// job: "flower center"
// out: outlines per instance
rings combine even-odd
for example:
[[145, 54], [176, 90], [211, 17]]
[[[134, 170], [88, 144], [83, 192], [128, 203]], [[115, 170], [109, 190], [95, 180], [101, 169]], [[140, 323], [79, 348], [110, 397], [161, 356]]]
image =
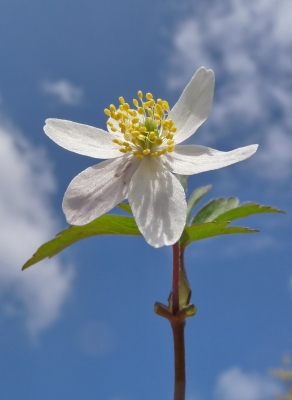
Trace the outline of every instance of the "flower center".
[[116, 132], [120, 134], [123, 139], [116, 138], [112, 141], [120, 147], [119, 151], [123, 153], [132, 152], [134, 156], [142, 160], [144, 156], [149, 155], [153, 157], [160, 156], [165, 153], [174, 151], [174, 142], [173, 137], [177, 129], [172, 120], [168, 118], [169, 110], [169, 106], [167, 101], [160, 99], [154, 100], [151, 92], [145, 95], [147, 101], [143, 101], [143, 95], [141, 91], [138, 91], [138, 99], [134, 99], [133, 103], [136, 109], [131, 109], [128, 103], [126, 103], [123, 97], [119, 98], [120, 104], [118, 110], [112, 103], [109, 108], [104, 110], [105, 114], [109, 117], [107, 124], [112, 132]]

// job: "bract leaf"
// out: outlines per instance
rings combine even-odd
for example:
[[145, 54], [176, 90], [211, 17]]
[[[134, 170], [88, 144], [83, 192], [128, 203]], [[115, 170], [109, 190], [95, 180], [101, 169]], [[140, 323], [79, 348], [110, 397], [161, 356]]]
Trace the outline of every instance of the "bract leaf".
[[[185, 307], [189, 305], [192, 293], [190, 285], [187, 278], [186, 271], [184, 266], [181, 266], [179, 273], [179, 310], [181, 310]], [[168, 300], [168, 305], [170, 310], [172, 310], [172, 293], [170, 293]]]
[[236, 219], [243, 218], [251, 215], [263, 213], [275, 213], [275, 212], [284, 214], [285, 212], [274, 207], [270, 206], [265, 206], [255, 203], [250, 203], [252, 202], [248, 203], [245, 203], [235, 208], [225, 212], [221, 215], [217, 216], [215, 220], [218, 222], [221, 221], [232, 221]]
[[249, 233], [254, 233], [259, 231], [257, 230], [251, 229], [244, 227], [226, 227], [230, 223], [227, 221], [223, 221], [219, 222], [209, 222], [196, 225], [189, 226], [185, 226], [180, 242], [181, 246], [183, 249], [192, 242], [195, 241], [205, 239], [211, 237], [228, 234]]
[[193, 209], [200, 200], [211, 190], [212, 186], [213, 185], [208, 185], [195, 189], [193, 192], [188, 201], [187, 208], [187, 214], [186, 223], [189, 224], [191, 219], [191, 214]]
[[237, 207], [239, 203], [238, 198], [234, 197], [228, 198], [220, 198], [212, 200], [203, 207], [195, 216], [192, 221], [192, 225], [195, 224], [200, 224], [204, 222], [210, 222], [215, 220], [220, 215], [228, 211]]
[[32, 257], [24, 265], [22, 269], [24, 269], [46, 258], [50, 258], [76, 242], [89, 237], [99, 235], [130, 235], [141, 236], [141, 234], [134, 219], [130, 217], [106, 214], [83, 226], [71, 226], [59, 233], [55, 238], [41, 246]]

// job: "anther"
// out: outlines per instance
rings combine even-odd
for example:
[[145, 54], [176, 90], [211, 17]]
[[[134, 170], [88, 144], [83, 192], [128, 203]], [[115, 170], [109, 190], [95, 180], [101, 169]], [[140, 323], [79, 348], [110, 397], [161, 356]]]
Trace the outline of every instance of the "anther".
[[153, 97], [154, 96], [150, 93], [147, 93], [145, 96], [147, 100], [151, 100]]
[[120, 103], [123, 104], [125, 103], [125, 101], [123, 97], [121, 95], [119, 98]]
[[112, 140], [112, 142], [121, 146], [123, 145], [123, 142], [122, 141], [115, 138], [115, 139]]
[[164, 100], [163, 102], [162, 100], [162, 107], [164, 110], [168, 110], [169, 108], [168, 102]]

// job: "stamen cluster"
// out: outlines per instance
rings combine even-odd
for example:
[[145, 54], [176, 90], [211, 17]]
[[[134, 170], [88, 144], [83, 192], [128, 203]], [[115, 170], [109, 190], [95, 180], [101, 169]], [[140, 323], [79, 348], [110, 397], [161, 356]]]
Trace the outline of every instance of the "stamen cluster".
[[144, 102], [142, 91], [137, 91], [138, 99], [133, 99], [133, 103], [136, 109], [131, 109], [129, 104], [125, 102], [124, 97], [119, 97], [120, 104], [117, 109], [112, 103], [108, 108], [104, 110], [105, 114], [110, 117], [107, 122], [107, 124], [112, 132], [120, 133], [123, 137], [123, 140], [117, 138], [113, 139], [114, 143], [121, 147], [119, 151], [123, 153], [132, 152], [134, 156], [142, 160], [144, 156], [149, 155], [153, 157], [160, 156], [165, 153], [174, 151], [175, 147], [173, 137], [177, 129], [172, 120], [168, 118], [169, 110], [169, 106], [167, 101], [160, 99], [154, 100], [151, 93], [145, 94], [146, 100]]

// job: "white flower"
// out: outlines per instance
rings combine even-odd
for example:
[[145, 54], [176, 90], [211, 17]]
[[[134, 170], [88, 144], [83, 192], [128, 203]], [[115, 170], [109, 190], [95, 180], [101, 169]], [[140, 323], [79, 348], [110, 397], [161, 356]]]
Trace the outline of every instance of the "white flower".
[[109, 116], [108, 131], [64, 120], [48, 119], [44, 128], [46, 134], [59, 145], [71, 151], [88, 156], [107, 160], [85, 170], [73, 179], [64, 195], [63, 208], [68, 223], [75, 225], [85, 225], [110, 210], [123, 200], [128, 199], [139, 229], [149, 244], [155, 247], [173, 244], [179, 239], [184, 228], [186, 217], [186, 200], [183, 187], [173, 173], [188, 175], [221, 168], [246, 159], [256, 152], [258, 145], [251, 145], [228, 152], [221, 152], [207, 147], [195, 145], [178, 145], [192, 135], [206, 119], [211, 111], [214, 87], [214, 72], [201, 67], [184, 90], [176, 105], [170, 110], [166, 101], [159, 99], [155, 101], [149, 92], [144, 102], [142, 92], [138, 91], [138, 100], [134, 99], [134, 110], [120, 97], [120, 105], [118, 109], [112, 104], [104, 112]]

